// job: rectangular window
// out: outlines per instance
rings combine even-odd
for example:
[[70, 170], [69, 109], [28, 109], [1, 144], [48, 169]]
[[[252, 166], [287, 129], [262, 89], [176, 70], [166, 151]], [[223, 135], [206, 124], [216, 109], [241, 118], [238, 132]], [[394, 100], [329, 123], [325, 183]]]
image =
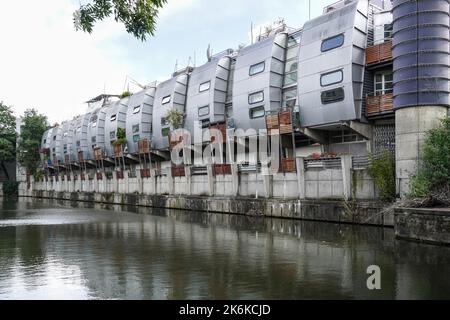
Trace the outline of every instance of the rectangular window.
[[53, 136], [53, 141], [56, 141], [56, 136], [57, 135]]
[[293, 107], [296, 105], [297, 99], [297, 88], [292, 88], [294, 89], [290, 89], [283, 92], [283, 107]]
[[45, 144], [46, 143], [46, 139], [44, 139], [43, 143]]
[[68, 132], [64, 132], [63, 137], [67, 137], [68, 136]]
[[321, 75], [320, 82], [322, 87], [340, 83], [343, 81], [343, 72], [342, 70], [339, 70], [335, 71], [327, 73]]
[[287, 61], [285, 67], [285, 73], [289, 73], [292, 72], [297, 71], [298, 67], [298, 63], [297, 60], [290, 60], [292, 61]]
[[115, 140], [116, 136], [116, 132], [115, 131], [111, 131], [110, 134], [110, 140]]
[[324, 40], [323, 41], [321, 47], [321, 51], [324, 52], [340, 47], [344, 44], [344, 34], [339, 34], [339, 35], [328, 38]]
[[94, 143], [96, 143], [96, 136], [92, 136], [91, 138], [91, 142]]
[[97, 115], [93, 115], [90, 120], [91, 123], [96, 123], [98, 118], [98, 116]]
[[253, 119], [263, 117], [265, 116], [265, 111], [264, 106], [258, 106], [260, 107], [256, 107], [249, 110], [250, 118]]
[[169, 95], [162, 98], [162, 103], [163, 105], [166, 104], [170, 103], [171, 99], [171, 96]]
[[392, 39], [393, 31], [393, 24], [391, 23], [389, 24], [385, 24], [384, 27], [384, 38], [387, 39]]
[[67, 149], [67, 144], [64, 144], [63, 146], [63, 150], [66, 151]]
[[133, 133], [138, 133], [140, 129], [139, 124], [135, 124], [137, 125], [133, 125], [132, 128], [132, 133], [135, 134]]
[[161, 120], [161, 126], [165, 126], [169, 125], [169, 124], [166, 118], [164, 117], [162, 117]]
[[253, 93], [248, 96], [248, 103], [251, 104], [259, 103], [264, 101], [264, 92], [262, 91], [258, 91], [260, 92]]
[[77, 133], [80, 133], [81, 131], [81, 127], [78, 127], [76, 130]]
[[137, 135], [133, 135], [133, 142], [135, 142], [135, 143], [139, 141], [140, 140], [140, 136], [138, 133]]
[[264, 72], [265, 68], [265, 61], [264, 61], [257, 64], [250, 66], [249, 71], [249, 75], [251, 76]]
[[393, 75], [392, 71], [384, 71], [386, 72], [382, 72], [375, 74], [375, 95], [381, 95], [393, 93]]
[[201, 123], [202, 128], [208, 128], [210, 124], [210, 122], [207, 118], [206, 120], [202, 120]]
[[97, 122], [93, 122], [95, 123], [92, 123], [91, 127], [94, 128], [97, 126]]
[[112, 122], [116, 120], [117, 119], [117, 115], [116, 114], [112, 114], [114, 115], [111, 115], [110, 120]]
[[76, 141], [76, 146], [79, 147], [80, 147], [80, 141]]
[[284, 78], [284, 86], [289, 86], [294, 84], [297, 83], [297, 72], [291, 72], [293, 73], [286, 74]]
[[335, 103], [336, 102], [343, 101], [345, 97], [344, 90], [342, 87], [340, 88], [334, 89], [322, 92], [321, 97], [322, 103], [325, 104]]
[[206, 82], [205, 82], [199, 85], [199, 92], [201, 92], [208, 91], [210, 88], [211, 83], [212, 82], [208, 81]]
[[207, 106], [206, 106], [198, 108], [198, 116], [202, 117], [205, 116], [209, 115], [210, 111], [209, 105]]
[[168, 137], [170, 133], [170, 128], [163, 128], [161, 131], [163, 137]]
[[133, 108], [133, 112], [131, 113], [135, 114], [139, 113], [141, 109], [141, 106], [136, 106]]

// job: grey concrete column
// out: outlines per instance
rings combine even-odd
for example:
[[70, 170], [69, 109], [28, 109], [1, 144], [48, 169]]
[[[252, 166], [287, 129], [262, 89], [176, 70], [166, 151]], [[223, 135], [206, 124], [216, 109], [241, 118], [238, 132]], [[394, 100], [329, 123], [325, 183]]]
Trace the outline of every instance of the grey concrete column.
[[306, 197], [306, 188], [305, 175], [305, 171], [304, 158], [299, 156], [296, 160], [297, 179], [298, 181], [298, 191], [299, 199], [305, 199]]
[[440, 125], [440, 120], [446, 117], [448, 113], [448, 108], [439, 106], [418, 106], [416, 107], [409, 107], [396, 110], [396, 170], [397, 192], [403, 197], [407, 195], [410, 191], [410, 183], [411, 177], [417, 174], [420, 163], [426, 132]]
[[234, 163], [235, 164], [231, 164], [232, 182], [233, 190], [233, 194], [234, 196], [238, 196], [239, 190], [239, 178], [238, 165]]
[[172, 195], [174, 194], [174, 177], [173, 179], [171, 167], [168, 167], [167, 179], [169, 194]]
[[129, 191], [129, 171], [125, 171], [124, 169], [124, 176], [123, 180], [120, 181], [125, 184], [124, 186], [124, 190], [126, 194], [127, 194], [131, 193]]
[[191, 166], [187, 166], [189, 165], [185, 166], [186, 185], [186, 193], [187, 195], [191, 195], [192, 193], [191, 189], [192, 185], [191, 168]]
[[343, 190], [344, 200], [348, 200], [352, 198], [352, 156], [350, 155], [345, 155], [341, 156], [342, 176], [343, 186]]
[[273, 196], [273, 176], [270, 171], [270, 169], [268, 166], [264, 166], [261, 170], [261, 174], [262, 176], [264, 189], [266, 198], [272, 198]]
[[119, 193], [119, 180], [117, 178], [115, 173], [116, 173], [114, 169], [113, 174], [112, 180], [113, 190], [111, 190], [115, 193]]
[[213, 170], [213, 165], [209, 164], [208, 163], [207, 167], [208, 185], [209, 196], [214, 196], [215, 177]]

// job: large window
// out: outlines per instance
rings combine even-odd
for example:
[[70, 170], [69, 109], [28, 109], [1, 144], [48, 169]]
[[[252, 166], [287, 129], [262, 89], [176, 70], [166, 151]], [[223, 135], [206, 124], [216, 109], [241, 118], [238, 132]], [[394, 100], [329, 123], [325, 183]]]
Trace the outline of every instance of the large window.
[[292, 108], [296, 106], [297, 98], [297, 88], [295, 87], [284, 91], [283, 94], [283, 107], [290, 107]]
[[336, 88], [338, 89], [334, 89], [322, 92], [321, 97], [322, 103], [325, 104], [335, 103], [336, 102], [343, 101], [345, 97], [344, 90], [343, 88]]
[[321, 51], [324, 52], [340, 47], [344, 44], [344, 36], [343, 34], [339, 34], [339, 35], [323, 40], [321, 47]]
[[198, 108], [198, 116], [201, 117], [209, 115], [210, 111], [209, 105], [207, 106], [205, 106]]
[[140, 128], [139, 125], [140, 124], [135, 124], [137, 125], [133, 125], [132, 128], [132, 133], [135, 134], [133, 133], [138, 133]]
[[339, 71], [335, 71], [327, 73], [321, 75], [320, 82], [322, 87], [340, 83], [343, 81], [343, 71], [341, 70], [337, 70]]
[[386, 71], [384, 72], [376, 73], [375, 76], [375, 95], [382, 95], [386, 94], [393, 93], [393, 75], [391, 71]]
[[265, 111], [264, 106], [260, 106], [258, 107], [252, 108], [249, 110], [250, 118], [253, 119], [263, 117], [265, 116]]
[[133, 142], [135, 142], [135, 143], [139, 141], [140, 140], [140, 136], [138, 133], [137, 135], [133, 135]]
[[169, 103], [170, 103], [171, 100], [171, 96], [169, 95], [162, 98], [162, 103], [163, 105]]
[[249, 71], [249, 75], [251, 76], [264, 72], [265, 68], [265, 63], [264, 61], [257, 64], [250, 66]]
[[264, 92], [262, 91], [257, 92], [253, 93], [248, 96], [248, 103], [251, 104], [259, 103], [263, 101], [264, 101]]
[[210, 88], [211, 83], [212, 82], [208, 81], [206, 82], [205, 82], [199, 85], [199, 92], [201, 92], [208, 91]]
[[110, 134], [110, 140], [115, 140], [116, 136], [116, 132], [115, 131], [111, 131]]

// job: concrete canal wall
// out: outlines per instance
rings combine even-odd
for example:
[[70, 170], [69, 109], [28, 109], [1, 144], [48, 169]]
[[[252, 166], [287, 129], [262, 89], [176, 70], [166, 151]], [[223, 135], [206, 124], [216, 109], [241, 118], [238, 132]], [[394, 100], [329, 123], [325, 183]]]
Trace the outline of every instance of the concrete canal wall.
[[396, 237], [405, 239], [444, 245], [450, 245], [450, 208], [436, 208], [430, 209], [408, 208], [400, 208], [395, 210], [395, 233]]

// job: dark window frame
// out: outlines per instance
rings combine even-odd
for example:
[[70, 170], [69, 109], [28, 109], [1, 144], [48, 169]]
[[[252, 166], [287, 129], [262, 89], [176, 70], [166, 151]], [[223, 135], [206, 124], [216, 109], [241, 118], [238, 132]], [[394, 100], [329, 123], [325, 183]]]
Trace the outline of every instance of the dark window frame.
[[[199, 93], [209, 91], [211, 87], [211, 80], [204, 82], [199, 84]], [[208, 88], [206, 89], [201, 90], [203, 89], [201, 89], [203, 85], [205, 85], [208, 84]]]
[[[161, 101], [162, 106], [163, 105], [167, 104], [171, 102], [171, 95], [166, 95], [168, 96], [164, 96]], [[165, 101], [166, 100], [168, 101]]]
[[[256, 119], [265, 117], [266, 113], [266, 111], [264, 105], [255, 107], [249, 109], [249, 118], [252, 119]], [[260, 116], [255, 117], [251, 114], [256, 110], [258, 109], [261, 109], [265, 112]]]
[[[321, 74], [320, 79], [320, 83], [321, 87], [327, 87], [333, 85], [342, 83], [344, 79], [344, 76], [343, 69], [339, 69], [333, 71]], [[339, 73], [341, 74], [341, 78], [340, 81], [328, 83], [329, 84], [323, 84], [323, 78], [329, 75], [333, 74], [335, 73]]]
[[[202, 117], [209, 116], [210, 114], [210, 105], [206, 105], [206, 106], [199, 107], [198, 110], [198, 117]], [[208, 113], [204, 114], [200, 114], [200, 110], [205, 109], [207, 108], [208, 109]]]
[[[340, 102], [345, 100], [345, 92], [344, 87], [338, 87], [340, 88], [336, 88], [324, 91], [321, 92], [321, 101], [323, 105], [325, 105]], [[338, 92], [338, 91], [342, 93], [342, 95], [340, 96], [338, 96], [337, 100], [336, 98], [332, 100], [329, 97], [328, 100], [323, 100], [327, 97], [324, 96], [328, 93], [333, 92], [333, 91]]]
[[[254, 64], [249, 67], [249, 76], [253, 76], [264, 72], [265, 71], [266, 61], [265, 60], [258, 63]], [[263, 65], [263, 67], [261, 71], [256, 72], [252, 73], [252, 69], [260, 65]]]
[[[258, 104], [264, 102], [265, 99], [264, 90], [259, 90], [261, 91], [257, 91], [249, 94], [248, 97], [248, 104], [251, 105]], [[253, 96], [257, 95], [258, 94], [262, 94], [262, 100], [254, 102], [250, 102], [250, 97]]]
[[[322, 40], [321, 47], [321, 52], [327, 52], [337, 48], [342, 47], [345, 42], [345, 34], [343, 33], [339, 34]], [[339, 45], [334, 45], [329, 47], [325, 47], [324, 49], [324, 45], [333, 40], [338, 38], [342, 38], [342, 40]]]

